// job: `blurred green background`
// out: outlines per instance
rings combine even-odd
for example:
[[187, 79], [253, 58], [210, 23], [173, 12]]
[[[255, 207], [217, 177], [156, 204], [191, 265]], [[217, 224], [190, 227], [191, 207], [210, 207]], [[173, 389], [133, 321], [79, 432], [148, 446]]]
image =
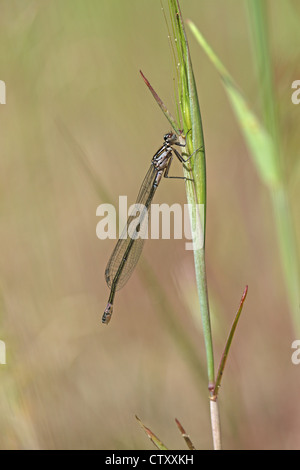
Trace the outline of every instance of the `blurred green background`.
[[[0, 79], [6, 82], [8, 104], [0, 106], [1, 255], [0, 260], [1, 280], [0, 337], [7, 345], [7, 365], [0, 365], [0, 449], [154, 449], [134, 418], [135, 413], [172, 449], [186, 448], [173, 419], [180, 419], [198, 449], [211, 448], [211, 433], [205, 376], [201, 384], [166, 326], [153, 289], [149, 289], [143, 273], [149, 264], [166, 295], [175, 315], [205, 365], [203, 338], [192, 317], [198, 309], [192, 252], [185, 251], [183, 240], [150, 240], [145, 244], [144, 255], [128, 284], [117, 294], [112, 321], [107, 328], [100, 323], [109, 292], [104, 279], [105, 267], [115, 242], [96, 238], [96, 206], [108, 202], [118, 203], [118, 195], [127, 195], [129, 204], [133, 203], [150, 161], [169, 126], [140, 77], [141, 68], [171, 111], [175, 112], [173, 79], [174, 71], [166, 26], [159, 1], [133, 0], [1, 1], [0, 27]], [[220, 409], [224, 448], [236, 449], [299, 448], [300, 410], [298, 404], [300, 368], [291, 363], [291, 343], [295, 338], [289, 314], [269, 197], [257, 176], [216, 71], [188, 32], [202, 115], [206, 146], [208, 187], [207, 270], [216, 360], [217, 364], [245, 285], [249, 285], [248, 295], [232, 347], [220, 393]], [[289, 192], [299, 241], [299, 144], [300, 107], [291, 103], [291, 83], [300, 78], [299, 57], [299, 1], [276, 0], [268, 3], [271, 47]], [[243, 90], [259, 116], [259, 92], [254, 71], [245, 3], [239, 0], [182, 0], [183, 16], [195, 22]], [[161, 184], [154, 203], [186, 203], [184, 183], [172, 179]], [[61, 129], [61, 122], [84, 150], [85, 157]], [[180, 166], [174, 163], [171, 173], [180, 174]]]

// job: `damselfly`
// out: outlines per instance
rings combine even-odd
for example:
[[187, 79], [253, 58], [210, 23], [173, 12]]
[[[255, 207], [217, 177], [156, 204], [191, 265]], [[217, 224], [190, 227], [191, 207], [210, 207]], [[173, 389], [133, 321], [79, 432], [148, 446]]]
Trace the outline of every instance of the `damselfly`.
[[152, 159], [150, 167], [144, 179], [137, 197], [135, 206], [141, 207], [138, 223], [134, 225], [135, 216], [129, 216], [127, 223], [120, 238], [117, 243], [113, 252], [108, 262], [105, 272], [105, 277], [108, 287], [111, 289], [109, 299], [102, 318], [102, 323], [108, 324], [111, 318], [113, 311], [113, 303], [116, 291], [125, 285], [133, 271], [141, 254], [145, 238], [142, 232], [147, 229], [147, 223], [150, 211], [150, 206], [156, 190], [161, 180], [162, 176], [166, 178], [172, 178], [187, 179], [184, 177], [174, 177], [168, 176], [170, 167], [174, 154], [181, 163], [186, 163], [190, 157], [184, 159], [177, 149], [172, 146], [185, 147], [186, 143], [179, 143], [178, 136], [174, 133], [167, 133], [164, 137], [164, 143], [155, 154]]

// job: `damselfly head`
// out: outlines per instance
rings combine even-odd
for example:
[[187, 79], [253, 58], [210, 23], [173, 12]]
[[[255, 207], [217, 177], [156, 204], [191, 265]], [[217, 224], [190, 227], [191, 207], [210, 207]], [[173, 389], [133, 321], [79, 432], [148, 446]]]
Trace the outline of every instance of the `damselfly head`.
[[165, 142], [171, 145], [175, 143], [176, 141], [177, 143], [178, 138], [176, 134], [172, 132], [168, 132], [170, 133], [165, 134], [164, 137]]

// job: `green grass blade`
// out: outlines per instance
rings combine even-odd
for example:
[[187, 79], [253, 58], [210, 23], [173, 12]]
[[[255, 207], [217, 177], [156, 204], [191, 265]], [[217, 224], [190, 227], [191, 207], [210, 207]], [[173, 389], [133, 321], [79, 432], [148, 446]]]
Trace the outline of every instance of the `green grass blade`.
[[[196, 278], [205, 346], [207, 362], [208, 380], [208, 387], [211, 398], [215, 386], [214, 381], [214, 363], [212, 337], [209, 307], [206, 276], [205, 249], [206, 205], [206, 169], [203, 130], [200, 109], [188, 43], [178, 0], [169, 0], [169, 6], [175, 42], [177, 49], [179, 68], [178, 98], [181, 111], [184, 132], [187, 137], [186, 141], [189, 155], [194, 155], [191, 159], [190, 172], [185, 170], [185, 176], [189, 177], [192, 173], [193, 182], [186, 181], [187, 198], [190, 209], [190, 216], [194, 246], [194, 258]], [[215, 449], [221, 449], [221, 439], [218, 404], [216, 400], [210, 408], [213, 443]]]
[[175, 421], [180, 431], [182, 436], [186, 443], [190, 451], [191, 450], [195, 450], [195, 448], [189, 436], [186, 432], [182, 425], [181, 424], [178, 419], [175, 419]]
[[[205, 346], [207, 363], [208, 387], [211, 396], [215, 388], [214, 377], [214, 360], [206, 276], [205, 253], [206, 198], [206, 171], [204, 141], [201, 116], [193, 70], [191, 60], [188, 43], [178, 0], [169, 0], [169, 6], [174, 42], [177, 51], [178, 89], [178, 104], [181, 114], [180, 125], [185, 136], [185, 142], [190, 159], [184, 166], [184, 172], [186, 179], [186, 190], [190, 211], [190, 216], [194, 247], [194, 257], [196, 278]], [[220, 429], [216, 419], [218, 413], [217, 402], [211, 415], [214, 447], [220, 449]], [[175, 123], [166, 107], [151, 86], [148, 80], [143, 76], [144, 80], [166, 117], [175, 129]]]
[[160, 450], [168, 450], [168, 449], [156, 435], [147, 427], [146, 427], [138, 417], [139, 416], [135, 416], [139, 424], [145, 432], [153, 444]]
[[261, 178], [268, 187], [273, 188], [280, 184], [281, 176], [278, 160], [274, 158], [275, 146], [273, 141], [270, 135], [267, 131], [261, 124], [249, 106], [245, 98], [232, 77], [202, 35], [193, 22], [189, 21], [189, 26], [197, 41], [203, 49], [218, 71], [221, 77], [224, 87], [232, 106], [245, 139], [258, 172]]
[[274, 104], [276, 100], [273, 91], [272, 75], [266, 35], [266, 23], [264, 2], [250, 0], [249, 2], [255, 39], [255, 46], [258, 65], [257, 69], [263, 83], [264, 90], [262, 101], [264, 120], [263, 126], [250, 108], [232, 77], [194, 24], [189, 21], [189, 26], [197, 41], [215, 66], [221, 77], [225, 89], [228, 96], [249, 149], [253, 162], [262, 181], [268, 187], [272, 201], [279, 246], [279, 250], [292, 318], [295, 330], [300, 333], [299, 294], [300, 275], [299, 270], [299, 257], [297, 248], [296, 239], [285, 181], [279, 156], [280, 148], [279, 133], [277, 129], [277, 109]]
[[229, 352], [232, 341], [242, 310], [247, 294], [248, 290], [248, 286], [246, 286], [240, 302], [239, 308], [236, 315], [233, 323], [228, 337], [226, 343], [221, 359], [216, 378], [214, 394], [215, 397], [217, 397], [219, 389], [221, 384], [221, 380], [223, 376], [224, 370]]
[[[195, 245], [194, 256], [196, 278], [203, 329], [207, 361], [209, 388], [213, 387], [214, 381], [214, 364], [212, 340], [206, 277], [205, 256], [205, 230], [206, 208], [206, 169], [203, 130], [200, 109], [189, 49], [181, 13], [178, 0], [169, 0], [169, 6], [174, 38], [177, 50], [179, 68], [178, 99], [181, 111], [184, 132], [187, 137], [187, 146], [189, 155], [196, 154], [191, 158], [190, 171], [185, 170], [185, 176], [189, 178], [193, 177], [193, 182], [189, 181], [186, 182], [187, 199], [191, 210], [190, 214], [192, 231], [194, 236], [193, 241]], [[199, 212], [199, 204], [203, 210]]]

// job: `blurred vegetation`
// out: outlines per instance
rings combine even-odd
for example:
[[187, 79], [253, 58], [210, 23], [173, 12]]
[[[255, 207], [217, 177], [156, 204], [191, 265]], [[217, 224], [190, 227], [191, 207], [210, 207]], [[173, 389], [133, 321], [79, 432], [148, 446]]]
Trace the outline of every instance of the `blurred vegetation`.
[[[127, 195], [129, 204], [133, 203], [153, 153], [158, 149], [169, 126], [138, 75], [141, 68], [169, 107], [174, 106], [173, 67], [164, 19], [158, 1], [55, 0], [45, 3], [37, 0], [1, 2], [0, 26], [1, 79], [6, 82], [6, 105], [0, 105], [1, 138], [0, 181], [1, 186], [0, 337], [7, 345], [7, 365], [0, 365], [0, 449], [46, 448], [153, 449], [134, 419], [136, 414], [158, 433], [163, 442], [185, 448], [173, 420], [179, 417], [197, 449], [211, 447], [208, 400], [158, 312], [157, 300], [140, 275], [145, 267], [142, 260], [126, 287], [118, 293], [111, 324], [106, 328], [100, 324], [108, 293], [103, 271], [115, 241], [96, 239], [96, 207], [103, 202], [118, 202], [118, 195]], [[208, 198], [206, 255], [215, 351], [219, 358], [245, 284], [250, 288], [230, 354], [220, 396], [224, 448], [299, 448], [300, 411], [296, 404], [300, 382], [298, 368], [291, 363], [293, 333], [268, 194], [258, 178], [217, 74], [193, 38], [189, 38], [203, 121], [207, 161]], [[299, 138], [300, 108], [291, 103], [291, 83], [299, 77], [299, 1], [267, 2], [271, 52], [279, 117], [278, 130], [283, 147], [288, 189], [299, 243]], [[259, 115], [260, 92], [251, 57], [251, 43], [247, 22], [246, 2], [238, 0], [182, 1], [183, 16], [195, 22], [251, 102], [254, 110]], [[192, 253], [185, 251], [182, 240], [148, 240], [143, 253], [202, 362], [205, 358], [203, 342], [199, 343], [191, 315], [197, 296]], [[186, 203], [183, 183], [171, 179], [160, 186], [155, 203]], [[57, 121], [64, 123], [86, 154], [87, 172], [74, 148], [57, 127]], [[103, 186], [110, 201], [99, 195], [93, 179]], [[175, 163], [171, 171], [178, 175], [181, 170]]]

